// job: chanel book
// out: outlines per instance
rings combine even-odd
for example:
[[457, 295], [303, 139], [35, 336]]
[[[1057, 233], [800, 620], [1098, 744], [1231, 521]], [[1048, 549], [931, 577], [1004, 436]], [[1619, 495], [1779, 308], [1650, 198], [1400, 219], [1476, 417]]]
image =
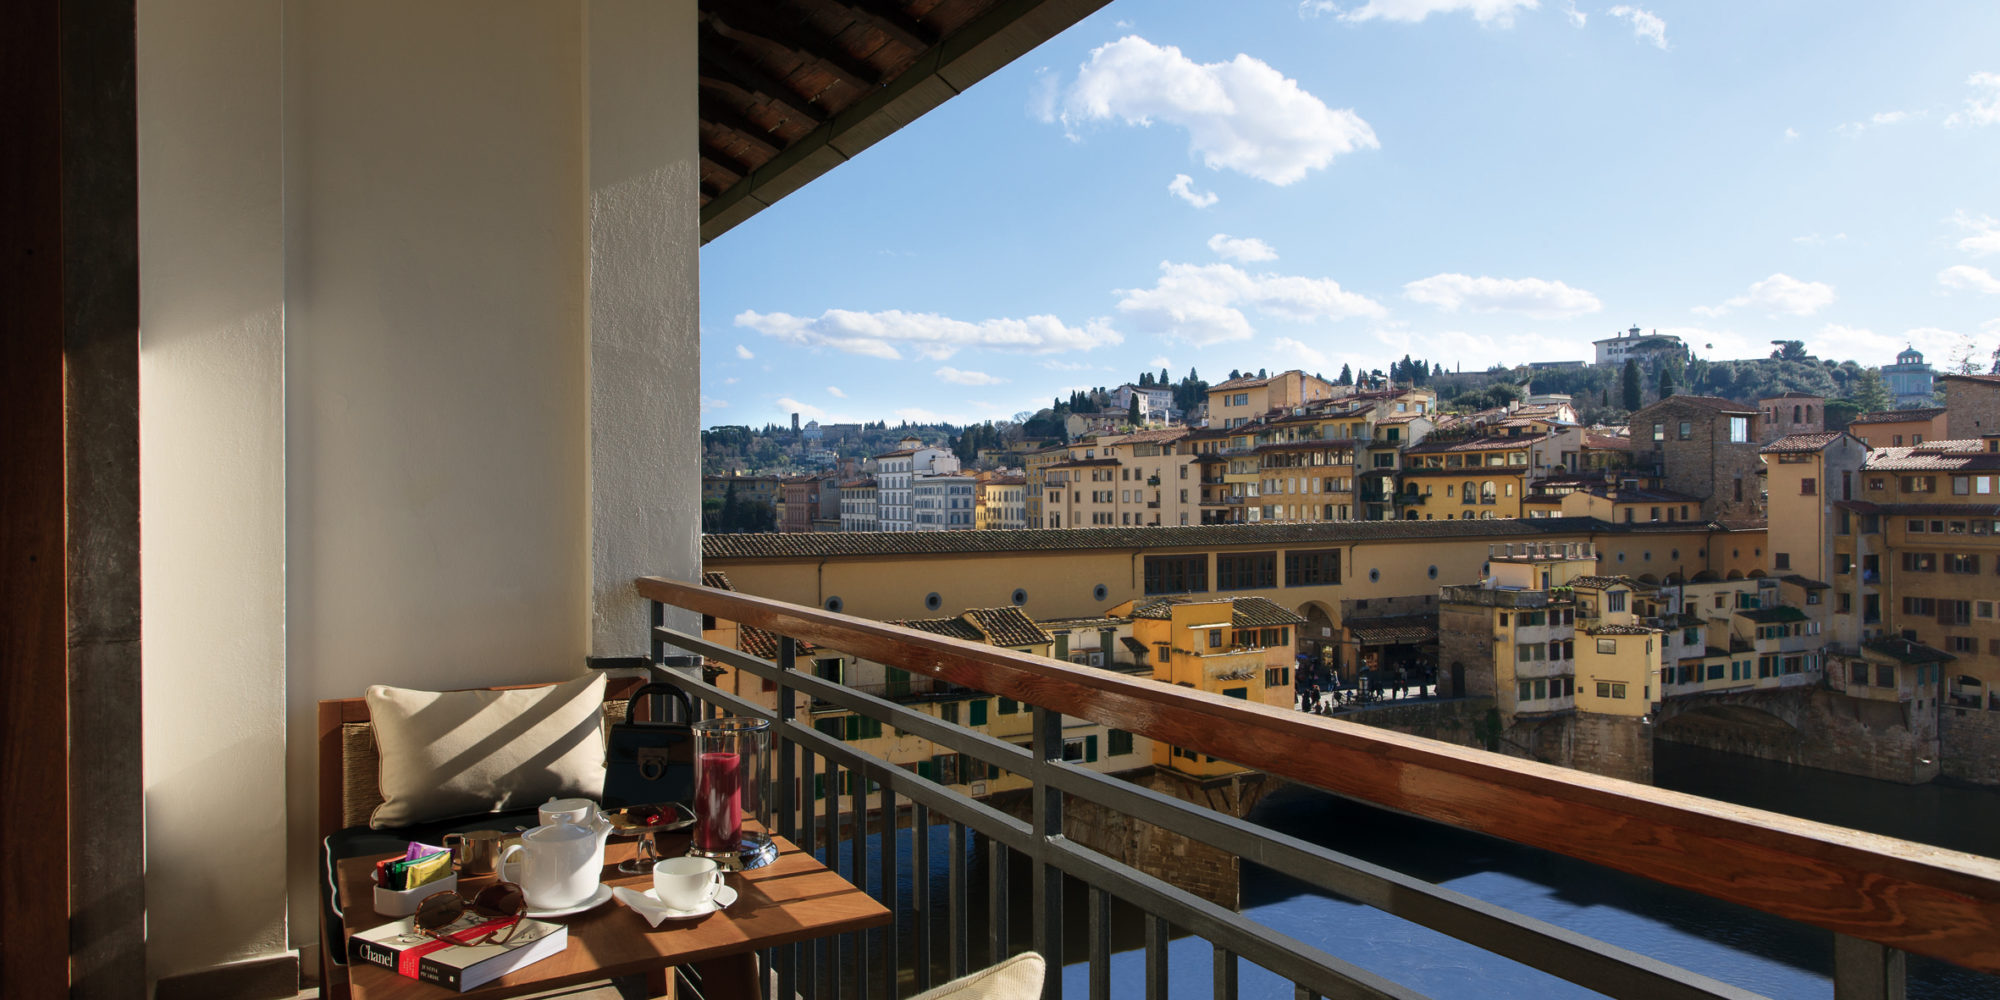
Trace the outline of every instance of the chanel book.
[[[567, 929], [564, 925], [522, 918], [514, 935], [502, 944], [454, 945], [413, 931], [413, 918], [406, 918], [352, 935], [350, 947], [355, 960], [382, 966], [403, 975], [459, 992], [470, 991], [500, 976], [560, 952], [567, 946]], [[493, 920], [469, 913], [440, 933], [475, 938], [485, 935], [480, 925]]]

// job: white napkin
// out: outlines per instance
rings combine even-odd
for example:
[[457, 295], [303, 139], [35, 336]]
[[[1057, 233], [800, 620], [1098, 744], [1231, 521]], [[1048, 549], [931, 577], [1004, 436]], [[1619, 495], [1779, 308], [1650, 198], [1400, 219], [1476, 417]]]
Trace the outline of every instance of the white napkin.
[[636, 912], [656, 929], [668, 916], [680, 913], [640, 891], [624, 887], [616, 887], [612, 890], [614, 898]]

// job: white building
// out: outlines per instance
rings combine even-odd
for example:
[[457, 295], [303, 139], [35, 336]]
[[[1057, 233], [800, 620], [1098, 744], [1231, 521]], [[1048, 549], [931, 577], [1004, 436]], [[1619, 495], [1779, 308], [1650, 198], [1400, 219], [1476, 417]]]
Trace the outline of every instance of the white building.
[[1166, 421], [1172, 418], [1173, 391], [1168, 387], [1143, 387], [1128, 383], [1112, 391], [1109, 396], [1110, 410], [1120, 413], [1129, 412], [1132, 400], [1135, 396], [1139, 399], [1141, 419], [1145, 421]]
[[869, 532], [881, 530], [878, 509], [878, 485], [876, 479], [865, 478], [840, 483], [840, 531], [845, 532]]
[[956, 472], [954, 460], [954, 471], [937, 473], [918, 473], [914, 475], [911, 489], [912, 531], [973, 530], [976, 526], [976, 512], [975, 495], [977, 482], [974, 476]]
[[919, 473], [939, 475], [959, 472], [959, 461], [948, 449], [922, 446], [920, 439], [909, 437], [902, 439], [898, 450], [876, 456], [878, 494], [877, 498], [880, 531], [904, 531], [915, 530], [912, 488], [914, 476]]
[[1679, 336], [1655, 332], [1646, 334], [1636, 325], [1609, 338], [1594, 341], [1597, 365], [1613, 364], [1621, 365], [1629, 358], [1636, 359], [1642, 364], [1655, 357], [1671, 354], [1686, 355], [1686, 346]]

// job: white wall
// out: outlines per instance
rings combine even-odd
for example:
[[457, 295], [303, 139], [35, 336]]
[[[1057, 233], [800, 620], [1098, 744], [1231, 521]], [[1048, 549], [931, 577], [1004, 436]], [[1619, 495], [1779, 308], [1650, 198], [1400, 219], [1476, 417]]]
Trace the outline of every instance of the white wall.
[[644, 608], [629, 595], [632, 575], [698, 572], [694, 2], [626, 0], [472, 2], [146, 0], [141, 9], [143, 495], [152, 977], [278, 954], [316, 941], [314, 702], [359, 695], [369, 683], [457, 688], [575, 676], [588, 655], [644, 652]]
[[260, 0], [198, 0], [171, 4], [141, 3], [138, 20], [141, 306], [140, 355], [144, 766], [148, 898], [157, 901], [148, 921], [148, 968], [152, 978], [281, 953], [287, 948], [285, 916], [284, 701], [285, 577], [282, 192], [280, 7]]

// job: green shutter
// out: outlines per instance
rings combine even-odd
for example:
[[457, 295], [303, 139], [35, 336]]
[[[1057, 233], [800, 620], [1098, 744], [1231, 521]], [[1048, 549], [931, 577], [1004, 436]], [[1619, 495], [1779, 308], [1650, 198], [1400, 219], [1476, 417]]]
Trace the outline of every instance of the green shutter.
[[1225, 696], [1247, 700], [1247, 688], [1241, 687], [1226, 689], [1222, 692]]
[[999, 703], [998, 713], [1004, 715], [1017, 714], [1019, 710], [1019, 706], [1013, 699], [1006, 697], [1000, 697]]
[[1097, 762], [1098, 758], [1098, 736], [1093, 734], [1085, 737], [1085, 763]]
[[988, 701], [981, 699], [970, 703], [969, 724], [974, 727], [985, 726], [988, 722]]

